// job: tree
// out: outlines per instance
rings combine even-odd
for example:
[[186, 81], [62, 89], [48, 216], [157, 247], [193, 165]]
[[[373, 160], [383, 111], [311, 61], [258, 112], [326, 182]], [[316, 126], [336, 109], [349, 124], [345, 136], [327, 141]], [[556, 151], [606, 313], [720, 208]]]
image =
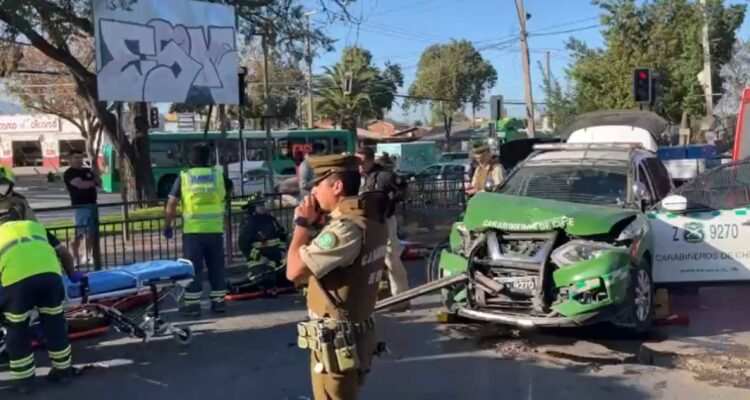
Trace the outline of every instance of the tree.
[[345, 129], [354, 130], [367, 119], [382, 119], [386, 112], [390, 110], [394, 102], [397, 88], [403, 85], [403, 76], [399, 65], [386, 63], [386, 70], [382, 72], [372, 64], [372, 55], [368, 50], [355, 46], [344, 49], [340, 61], [332, 67], [325, 68], [326, 73], [320, 78], [318, 83], [320, 100], [318, 108], [322, 117], [334, 120]]
[[[301, 96], [306, 77], [298, 65], [298, 60], [291, 58], [284, 59], [278, 50], [269, 51], [269, 73], [271, 113], [277, 121], [287, 124], [291, 122], [302, 123], [298, 119], [298, 101]], [[246, 79], [246, 88], [248, 95], [248, 104], [244, 111], [245, 117], [261, 119], [264, 124], [266, 120], [261, 118], [265, 115], [265, 99], [263, 87], [264, 77], [262, 47], [255, 45], [247, 45], [241, 55], [242, 64], [249, 70]], [[236, 115], [236, 107], [231, 107], [230, 115]]]
[[[553, 126], [563, 126], [572, 120], [578, 113], [575, 96], [575, 92], [564, 90], [559, 81], [552, 74], [549, 78], [543, 73], [543, 81], [541, 86], [546, 98], [546, 106], [547, 112]], [[543, 66], [539, 63], [540, 70], [544, 72]]]
[[[654, 109], [671, 121], [678, 121], [685, 110], [692, 115], [703, 115], [705, 100], [697, 76], [703, 67], [701, 40], [702, 17], [699, 2], [684, 0], [657, 0], [649, 2], [637, 2], [633, 0], [594, 0], [603, 12], [601, 17], [605, 47], [601, 49], [593, 49], [572, 38], [566, 46], [572, 51], [574, 60], [568, 72], [574, 88], [577, 109], [582, 112], [618, 108], [636, 108], [632, 96], [632, 69], [638, 67], [650, 67], [659, 73], [660, 96]], [[747, 6], [738, 4], [726, 6], [723, 0], [709, 1], [711, 55], [715, 73], [713, 77], [714, 88], [721, 87], [722, 79], [717, 72], [729, 61], [736, 32], [744, 19]]]
[[[21, 49], [23, 53], [14, 69], [16, 73], [9, 79], [8, 92], [18, 98], [25, 108], [39, 112], [58, 116], [73, 124], [79, 131], [85, 140], [87, 154], [92, 161], [92, 168], [99, 170], [97, 161], [101, 145], [102, 127], [95, 115], [91, 113], [77, 94], [73, 78], [63, 65], [50, 60], [34, 47], [25, 46]], [[77, 52], [76, 57], [84, 61], [87, 68], [93, 68], [94, 59], [93, 46], [90, 40], [81, 39], [76, 43], [72, 44], [71, 48]]]
[[[140, 199], [152, 197], [154, 193], [154, 185], [148, 153], [147, 130], [137, 129], [132, 140], [121, 143], [116, 137], [118, 122], [109, 105], [98, 101], [96, 75], [94, 70], [87, 67], [85, 60], [79, 59], [70, 44], [80, 39], [92, 39], [94, 32], [91, 0], [0, 0], [0, 54], [13, 55], [10, 59], [0, 63], [0, 72], [4, 77], [15, 72], [19, 60], [14, 57], [19, 54], [17, 41], [22, 38], [52, 61], [60, 63], [72, 77], [77, 94], [88, 111], [97, 118], [116, 150], [124, 156], [127, 165], [123, 169], [135, 177], [136, 191]], [[308, 33], [304, 23], [304, 8], [302, 2], [297, 0], [272, 1], [244, 0], [227, 0], [220, 2], [237, 7], [240, 33], [247, 36], [257, 34], [259, 26], [271, 37], [274, 44], [296, 54], [302, 54], [303, 39], [309, 36], [315, 45], [330, 49], [333, 42], [318, 29]], [[353, 0], [317, 0], [318, 7], [329, 19], [340, 18], [349, 18], [347, 7]], [[137, 106], [135, 116], [143, 122], [142, 106]], [[138, 0], [112, 2], [113, 5], [126, 6]], [[135, 128], [142, 128], [143, 123], [138, 123]]]
[[716, 114], [721, 117], [727, 117], [737, 115], [739, 108], [739, 103], [743, 93], [744, 89], [750, 86], [750, 42], [740, 40], [735, 43], [732, 57], [729, 62], [724, 65], [719, 72], [722, 82], [723, 95], [715, 110]]
[[448, 44], [438, 44], [430, 46], [422, 53], [418, 66], [416, 79], [409, 89], [410, 98], [406, 105], [407, 108], [412, 104], [429, 103], [433, 111], [442, 115], [446, 130], [446, 135], [449, 137], [454, 114], [462, 110], [466, 104], [470, 104], [474, 110], [479, 107], [489, 89], [497, 83], [497, 75], [496, 71], [467, 40], [453, 41]]
[[[368, 118], [374, 115], [374, 107], [370, 92], [371, 87], [378, 86], [377, 77], [374, 72], [362, 69], [356, 70], [346, 70], [342, 64], [337, 64], [330, 68], [325, 66], [325, 74], [319, 79], [319, 94], [321, 98], [318, 104], [318, 112], [324, 118], [332, 119], [344, 129], [355, 132], [363, 118]], [[346, 89], [348, 84], [351, 89]]]

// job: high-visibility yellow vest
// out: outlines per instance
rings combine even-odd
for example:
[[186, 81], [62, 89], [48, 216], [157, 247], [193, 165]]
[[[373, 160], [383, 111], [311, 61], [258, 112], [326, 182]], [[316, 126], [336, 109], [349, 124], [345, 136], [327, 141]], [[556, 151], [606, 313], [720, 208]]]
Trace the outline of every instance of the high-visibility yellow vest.
[[9, 286], [22, 280], [33, 276], [45, 273], [53, 273], [61, 275], [61, 269], [55, 249], [49, 244], [45, 228], [37, 222], [31, 221], [11, 221], [0, 225], [0, 284], [5, 287]]
[[224, 203], [226, 192], [222, 173], [214, 168], [193, 168], [181, 173], [181, 189], [183, 228], [183, 233], [224, 233]]

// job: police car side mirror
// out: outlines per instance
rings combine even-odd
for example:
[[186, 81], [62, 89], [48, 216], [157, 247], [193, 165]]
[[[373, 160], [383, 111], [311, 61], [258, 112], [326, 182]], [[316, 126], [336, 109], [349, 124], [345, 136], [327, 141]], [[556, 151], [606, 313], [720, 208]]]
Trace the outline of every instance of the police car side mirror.
[[687, 210], [688, 202], [686, 198], [682, 196], [676, 195], [671, 195], [664, 198], [661, 203], [661, 207], [663, 210], [675, 213], [683, 212]]
[[647, 203], [651, 203], [651, 197], [645, 185], [641, 182], [635, 182], [633, 185], [633, 192], [636, 200], [641, 201]]

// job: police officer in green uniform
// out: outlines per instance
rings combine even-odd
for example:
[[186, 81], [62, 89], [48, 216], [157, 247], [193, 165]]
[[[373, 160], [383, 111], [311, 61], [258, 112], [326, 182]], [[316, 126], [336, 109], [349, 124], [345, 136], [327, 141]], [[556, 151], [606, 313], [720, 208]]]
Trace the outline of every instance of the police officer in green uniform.
[[33, 309], [38, 311], [42, 330], [46, 339], [48, 352], [52, 367], [48, 377], [52, 382], [67, 383], [72, 379], [71, 350], [68, 339], [62, 304], [65, 294], [61, 277], [60, 256], [67, 274], [74, 283], [80, 281], [84, 276], [73, 269], [73, 259], [67, 251], [62, 251], [59, 241], [34, 220], [24, 220], [31, 212], [25, 200], [16, 198], [12, 192], [13, 174], [7, 167], [0, 166], [0, 284], [2, 288], [0, 295], [0, 309], [6, 322], [7, 333], [6, 342], [10, 363], [10, 374], [15, 381], [14, 386], [19, 393], [29, 393], [33, 388], [33, 380], [35, 376], [35, 362], [31, 344], [30, 320]]
[[210, 147], [204, 144], [196, 144], [191, 150], [190, 159], [192, 168], [181, 173], [170, 193], [166, 208], [166, 217], [164, 234], [169, 240], [173, 235], [172, 223], [176, 216], [178, 203], [182, 201], [183, 235], [183, 256], [193, 263], [195, 270], [195, 278], [186, 290], [180, 305], [180, 312], [190, 316], [197, 316], [201, 314], [202, 281], [202, 272], [205, 263], [207, 269], [211, 288], [210, 296], [212, 312], [222, 313], [226, 311], [225, 297], [227, 285], [225, 275], [224, 242], [223, 237], [224, 231], [225, 197], [232, 189], [231, 181], [225, 178], [220, 169], [210, 166]]

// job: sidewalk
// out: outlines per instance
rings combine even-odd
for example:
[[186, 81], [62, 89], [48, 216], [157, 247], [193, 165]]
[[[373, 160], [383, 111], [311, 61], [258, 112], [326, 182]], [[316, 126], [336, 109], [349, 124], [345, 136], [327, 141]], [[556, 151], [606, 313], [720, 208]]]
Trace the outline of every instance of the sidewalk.
[[672, 295], [670, 300], [671, 314], [689, 315], [690, 323], [686, 326], [666, 326], [658, 329], [667, 334], [668, 340], [643, 344], [642, 355], [655, 364], [667, 363], [679, 366], [696, 374], [699, 378], [722, 384], [729, 384], [742, 387], [750, 387], [750, 312], [750, 286], [724, 286], [701, 289], [698, 295]]

